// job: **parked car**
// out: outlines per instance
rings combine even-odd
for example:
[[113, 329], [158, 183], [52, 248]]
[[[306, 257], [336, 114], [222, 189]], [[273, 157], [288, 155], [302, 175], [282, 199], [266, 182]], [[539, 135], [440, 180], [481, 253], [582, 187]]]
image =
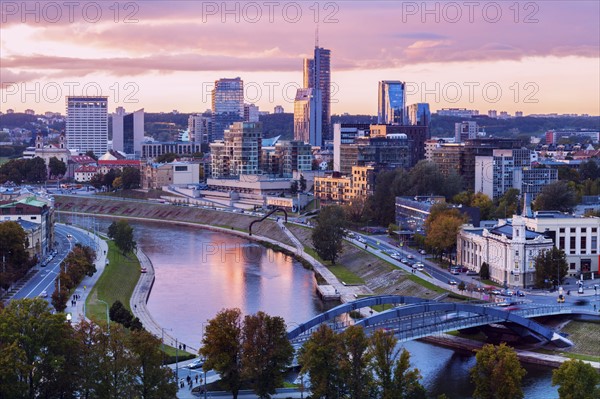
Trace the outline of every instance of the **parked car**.
[[407, 264], [408, 263], [408, 259], [407, 258], [403, 258], [402, 257], [401, 262]]
[[449, 279], [448, 284], [453, 285], [457, 285], [457, 282], [454, 280], [450, 280]]
[[425, 250], [422, 249], [418, 252], [422, 255], [426, 255], [427, 254]]
[[143, 267], [140, 269], [141, 274], [142, 273], [147, 273], [147, 268]]
[[200, 358], [199, 358], [188, 364], [187, 368], [192, 369], [197, 369], [202, 367], [204, 363], [204, 359]]
[[411, 254], [409, 254], [408, 257], [408, 259], [414, 259], [414, 256]]
[[48, 297], [47, 291], [45, 290], [44, 290], [40, 293], [39, 297], [44, 298]]

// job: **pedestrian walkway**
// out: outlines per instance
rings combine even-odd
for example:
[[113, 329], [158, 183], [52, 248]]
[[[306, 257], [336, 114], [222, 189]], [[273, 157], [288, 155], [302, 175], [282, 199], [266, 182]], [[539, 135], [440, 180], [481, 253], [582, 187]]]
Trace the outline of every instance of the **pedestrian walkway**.
[[[100, 239], [95, 242], [99, 242], [95, 260], [96, 272], [91, 276], [85, 276], [73, 294], [78, 296], [73, 305], [72, 304], [73, 296], [67, 300], [67, 308], [65, 309], [65, 313], [71, 314], [71, 323], [76, 324], [83, 320], [88, 320], [85, 315], [85, 302], [92, 288], [102, 274], [106, 265], [107, 259], [108, 245], [106, 241]], [[76, 229], [93, 239], [97, 239], [94, 234], [82, 229], [72, 226], [69, 227]]]

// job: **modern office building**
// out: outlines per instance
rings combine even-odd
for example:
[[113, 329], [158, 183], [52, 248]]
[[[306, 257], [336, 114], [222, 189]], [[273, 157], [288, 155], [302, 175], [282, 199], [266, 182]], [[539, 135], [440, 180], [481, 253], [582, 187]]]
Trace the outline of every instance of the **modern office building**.
[[243, 81], [239, 77], [231, 79], [225, 78], [216, 81], [214, 89], [212, 91], [212, 112], [213, 122], [212, 140], [223, 140], [224, 131], [229, 128], [232, 123], [236, 122], [243, 121], [244, 117], [244, 104]]
[[406, 101], [405, 83], [400, 81], [380, 81], [378, 91], [378, 124], [387, 124], [402, 125], [407, 124], [405, 113]]
[[[303, 69], [303, 78], [304, 88], [318, 89], [313, 94], [319, 98], [317, 105], [320, 111], [321, 132], [323, 140], [331, 140], [333, 133], [330, 126], [331, 116], [331, 111], [330, 107], [331, 99], [331, 71], [330, 67], [331, 51], [320, 47], [316, 46], [314, 50], [314, 58], [304, 60]], [[317, 145], [321, 146], [322, 142]]]
[[[341, 153], [342, 145], [346, 146], [350, 144], [354, 144], [358, 138], [370, 137], [370, 124], [343, 124], [337, 123], [333, 125], [333, 171], [341, 172]], [[342, 173], [346, 174], [350, 173], [350, 167], [353, 165], [349, 165]]]
[[428, 103], [415, 103], [417, 104], [412, 104], [407, 107], [407, 123], [411, 125], [429, 126], [431, 118], [430, 108]]
[[184, 156], [192, 156], [193, 154], [202, 152], [202, 147], [201, 143], [191, 142], [142, 142], [142, 159], [153, 159], [161, 155], [168, 153], [173, 153]]
[[108, 151], [108, 116], [107, 109], [108, 97], [104, 96], [67, 96], [67, 109], [66, 132], [69, 148], [76, 150], [80, 153], [85, 153], [91, 150], [98, 158]]
[[321, 97], [319, 93], [319, 89], [309, 88], [297, 89], [297, 92], [294, 103], [294, 140], [311, 144], [313, 146], [321, 146], [323, 143], [322, 130], [323, 126], [322, 122], [321, 101]]
[[188, 119], [188, 123], [189, 141], [192, 142], [206, 144], [210, 143], [212, 138], [212, 117], [204, 115], [196, 114], [198, 115], [190, 115]]
[[479, 131], [479, 129], [476, 121], [464, 121], [460, 123], [455, 123], [455, 142], [458, 143], [463, 142], [468, 140], [472, 140], [477, 138]]
[[113, 150], [119, 151], [129, 155], [133, 155], [139, 158], [141, 155], [141, 147], [144, 136], [144, 108], [132, 113], [126, 113], [124, 107], [118, 107], [112, 116], [113, 136]]
[[378, 137], [386, 137], [390, 135], [402, 134], [406, 135], [410, 149], [410, 167], [414, 166], [418, 161], [425, 158], [425, 143], [430, 137], [428, 126], [412, 125], [371, 125], [371, 129], [370, 134], [371, 138]]
[[214, 142], [210, 144], [211, 153], [212, 177], [217, 178], [238, 177], [242, 175], [254, 175], [261, 174], [260, 164], [261, 158], [262, 132], [262, 123], [258, 122], [236, 122], [231, 125], [230, 129], [225, 131], [223, 140]]
[[509, 188], [516, 188], [522, 193], [528, 193], [533, 198], [540, 193], [543, 187], [558, 180], [558, 169], [537, 165], [537, 154], [533, 151], [526, 149], [494, 149], [492, 156], [477, 156], [475, 162], [475, 192], [482, 192], [494, 200], [499, 199]]

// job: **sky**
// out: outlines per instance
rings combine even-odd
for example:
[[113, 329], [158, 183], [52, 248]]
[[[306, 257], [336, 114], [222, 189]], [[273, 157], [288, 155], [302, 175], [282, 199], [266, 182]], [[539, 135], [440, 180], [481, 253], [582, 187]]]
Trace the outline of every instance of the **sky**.
[[143, 108], [148, 112], [201, 112], [210, 108], [210, 92], [216, 79], [239, 77], [244, 80], [246, 102], [257, 104], [261, 110], [272, 112], [275, 105], [282, 105], [287, 112], [293, 112], [293, 98], [302, 81], [302, 59], [312, 56], [318, 30], [318, 45], [331, 50], [332, 113], [377, 114], [377, 86], [379, 80], [400, 80], [407, 83], [407, 103], [429, 102], [432, 110], [451, 107], [526, 113], [570, 113], [600, 115], [600, 2], [596, 1], [360, 1], [55, 1], [29, 2], [0, 1], [0, 111], [34, 109], [38, 114], [48, 111], [65, 113], [66, 95], [107, 95], [110, 110], [122, 105], [128, 112]]

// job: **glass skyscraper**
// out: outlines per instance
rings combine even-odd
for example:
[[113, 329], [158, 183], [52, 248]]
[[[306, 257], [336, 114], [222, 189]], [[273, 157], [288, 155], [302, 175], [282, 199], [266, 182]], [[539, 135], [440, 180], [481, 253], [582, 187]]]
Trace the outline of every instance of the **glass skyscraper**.
[[330, 67], [331, 51], [317, 46], [314, 50], [314, 59], [304, 59], [303, 70], [303, 82], [305, 88], [318, 89], [316, 93], [320, 93], [321, 134], [324, 141], [333, 139], [333, 133], [331, 130], [331, 110], [330, 106], [331, 100], [331, 78]]
[[214, 89], [212, 91], [212, 140], [222, 140], [224, 132], [235, 122], [243, 121], [244, 117], [244, 106], [243, 81], [238, 77], [233, 79], [221, 79], [216, 81]]
[[417, 104], [412, 104], [407, 107], [407, 120], [408, 124], [413, 125], [424, 126], [428, 126], [431, 119], [431, 114], [430, 109], [428, 103], [415, 103]]
[[402, 125], [407, 124], [405, 115], [406, 99], [405, 83], [400, 81], [379, 81], [378, 102], [378, 124], [391, 124]]

